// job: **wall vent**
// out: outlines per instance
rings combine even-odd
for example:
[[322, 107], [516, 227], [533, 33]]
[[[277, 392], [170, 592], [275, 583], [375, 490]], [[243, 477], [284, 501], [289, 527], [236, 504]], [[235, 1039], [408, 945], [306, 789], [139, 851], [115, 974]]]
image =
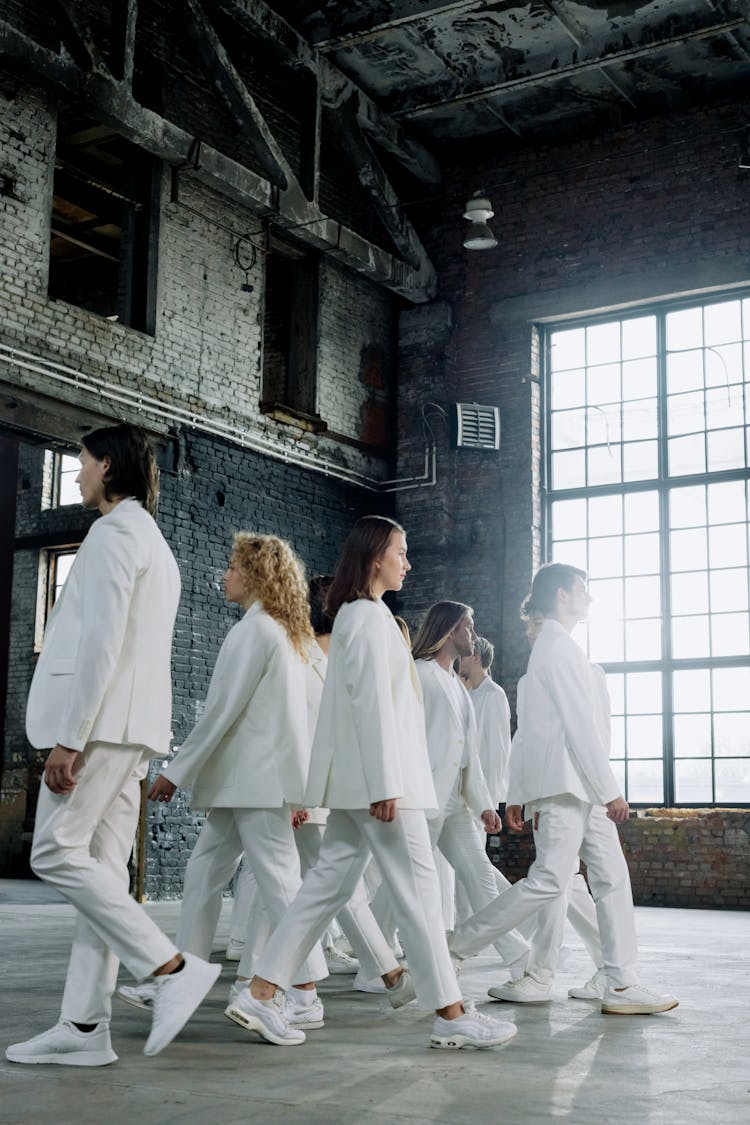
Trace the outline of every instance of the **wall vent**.
[[496, 450], [500, 449], [500, 416], [498, 407], [475, 404], [456, 403], [456, 446], [475, 449]]

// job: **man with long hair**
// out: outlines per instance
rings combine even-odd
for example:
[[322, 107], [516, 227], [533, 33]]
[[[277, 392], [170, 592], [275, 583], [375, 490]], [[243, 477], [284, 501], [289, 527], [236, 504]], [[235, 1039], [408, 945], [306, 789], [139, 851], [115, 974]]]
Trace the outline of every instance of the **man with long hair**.
[[[460, 959], [479, 951], [491, 940], [519, 924], [564, 892], [579, 854], [587, 865], [588, 879], [596, 905], [607, 982], [601, 1011], [616, 1014], [646, 1014], [671, 1010], [679, 1002], [673, 997], [654, 993], [638, 984], [636, 936], [630, 878], [615, 825], [626, 821], [630, 810], [609, 764], [609, 735], [602, 722], [601, 680], [570, 633], [587, 615], [590, 602], [585, 572], [565, 564], [551, 563], [537, 571], [525, 607], [527, 615], [539, 615], [545, 620], [530, 657], [519, 717], [524, 747], [514, 779], [514, 805], [533, 805], [536, 857], [527, 876], [455, 930], [450, 945]], [[520, 830], [523, 819], [508, 817], [509, 827]]]
[[495, 808], [506, 801], [508, 787], [508, 770], [511, 742], [510, 722], [511, 718], [510, 707], [504, 689], [492, 679], [491, 671], [495, 653], [494, 646], [487, 638], [476, 636], [473, 653], [461, 655], [459, 666], [460, 674], [468, 689], [476, 720], [479, 758]]
[[78, 481], [84, 507], [102, 513], [88, 532], [50, 617], [27, 703], [27, 735], [35, 748], [49, 748], [37, 810], [31, 862], [34, 872], [59, 891], [77, 908], [76, 927], [59, 1022], [50, 1030], [6, 1049], [9, 1061], [98, 1067], [116, 1061], [110, 1038], [111, 998], [121, 960], [138, 979], [151, 976], [155, 986], [152, 1027], [143, 1053], [154, 1056], [172, 1040], [214, 984], [221, 968], [179, 951], [129, 895], [128, 865], [140, 806], [140, 785], [150, 759], [168, 752], [171, 720], [171, 641], [181, 586], [176, 561], [155, 523], [158, 471], [148, 439], [140, 428], [125, 424], [99, 429], [83, 438]]

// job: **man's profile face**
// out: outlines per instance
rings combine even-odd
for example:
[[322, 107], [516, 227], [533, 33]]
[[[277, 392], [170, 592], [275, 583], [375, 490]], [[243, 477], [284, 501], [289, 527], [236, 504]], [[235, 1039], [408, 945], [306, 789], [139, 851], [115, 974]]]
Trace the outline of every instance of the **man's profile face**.
[[586, 620], [592, 599], [588, 591], [587, 583], [580, 576], [576, 576], [573, 580], [571, 587], [566, 592], [567, 600], [566, 609], [568, 614], [579, 622]]
[[83, 507], [87, 509], [93, 509], [100, 508], [105, 499], [106, 477], [110, 467], [109, 459], [98, 460], [83, 446], [78, 457], [82, 466], [75, 478], [80, 490]]
[[451, 632], [451, 636], [457, 653], [460, 658], [473, 655], [474, 649], [474, 641], [476, 637], [472, 615], [466, 614], [458, 623]]

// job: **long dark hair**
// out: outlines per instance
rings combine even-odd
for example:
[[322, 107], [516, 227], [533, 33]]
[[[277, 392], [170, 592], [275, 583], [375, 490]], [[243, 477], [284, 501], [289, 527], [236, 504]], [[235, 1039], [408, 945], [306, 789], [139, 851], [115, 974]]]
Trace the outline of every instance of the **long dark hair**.
[[525, 620], [538, 616], [544, 617], [554, 613], [557, 603], [557, 593], [559, 589], [570, 590], [576, 578], [581, 578], [584, 582], [588, 579], [585, 571], [571, 565], [562, 563], [550, 563], [542, 566], [536, 573], [532, 582], [531, 591], [522, 604], [521, 617]]
[[373, 563], [384, 553], [393, 532], [405, 533], [402, 526], [388, 517], [369, 515], [361, 518], [356, 522], [344, 543], [337, 568], [326, 598], [325, 609], [330, 618], [334, 618], [341, 605], [363, 598], [374, 600], [371, 590], [372, 570]]
[[332, 621], [325, 610], [325, 598], [333, 580], [331, 575], [317, 575], [309, 580], [308, 587], [310, 607], [310, 620], [314, 633], [318, 636], [331, 633]]
[[128, 423], [96, 429], [82, 437], [82, 444], [91, 455], [99, 461], [109, 458], [110, 467], [104, 482], [104, 493], [107, 500], [134, 496], [153, 517], [156, 513], [158, 494], [159, 472], [151, 445], [145, 431]]
[[464, 617], [473, 612], [472, 608], [464, 603], [446, 600], [432, 604], [420, 624], [412, 646], [413, 659], [433, 659], [446, 642], [451, 633]]

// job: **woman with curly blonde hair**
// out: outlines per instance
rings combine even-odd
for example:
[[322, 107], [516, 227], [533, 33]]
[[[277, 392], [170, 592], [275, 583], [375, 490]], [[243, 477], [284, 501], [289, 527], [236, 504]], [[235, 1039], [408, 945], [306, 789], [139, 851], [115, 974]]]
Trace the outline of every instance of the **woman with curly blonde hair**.
[[[224, 582], [226, 600], [244, 606], [245, 614], [224, 639], [209, 686], [204, 713], [174, 759], [148, 792], [152, 800], [169, 801], [178, 786], [193, 785], [193, 807], [210, 810], [186, 869], [179, 929], [180, 947], [208, 958], [220, 910], [223, 889], [231, 878], [244, 851], [255, 876], [271, 925], [275, 926], [295, 896], [301, 882], [298, 853], [293, 839], [290, 806], [303, 804], [310, 759], [304, 668], [307, 648], [312, 639], [304, 568], [288, 543], [275, 536], [241, 532], [236, 535]], [[328, 975], [320, 945], [315, 945], [298, 970], [301, 984], [292, 990], [288, 1026], [280, 1045], [292, 1045], [305, 1039], [294, 1023], [322, 1027], [322, 1009], [311, 982]], [[252, 948], [248, 941], [237, 971], [239, 980], [249, 977]], [[232, 986], [227, 1014], [234, 1012], [232, 1002], [237, 985]]]

